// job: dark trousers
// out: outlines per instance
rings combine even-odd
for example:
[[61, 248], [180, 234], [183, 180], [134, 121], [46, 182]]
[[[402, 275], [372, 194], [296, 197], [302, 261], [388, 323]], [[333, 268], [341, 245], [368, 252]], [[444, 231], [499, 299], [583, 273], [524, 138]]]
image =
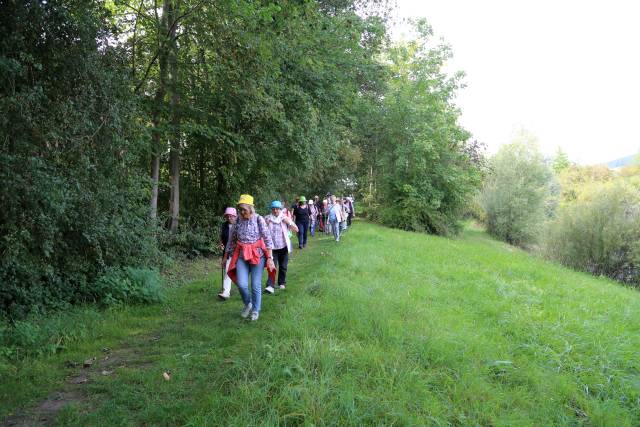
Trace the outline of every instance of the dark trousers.
[[295, 223], [298, 228], [298, 239], [299, 247], [301, 248], [307, 245], [307, 236], [309, 227], [309, 223], [307, 222], [301, 222], [299, 223]]
[[[286, 277], [288, 262], [288, 249], [289, 248], [285, 247], [281, 249], [276, 249], [272, 250], [272, 252], [274, 263], [278, 269], [278, 276], [277, 280], [279, 285], [286, 285]], [[267, 280], [266, 286], [274, 286], [269, 277]]]
[[350, 228], [352, 221], [353, 215], [354, 214], [350, 212], [348, 215], [347, 220], [347, 224]]

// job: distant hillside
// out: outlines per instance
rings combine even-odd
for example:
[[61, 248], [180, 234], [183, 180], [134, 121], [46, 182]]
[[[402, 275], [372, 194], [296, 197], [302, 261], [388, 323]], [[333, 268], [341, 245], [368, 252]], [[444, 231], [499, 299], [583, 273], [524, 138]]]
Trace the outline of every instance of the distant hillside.
[[606, 163], [607, 166], [611, 168], [620, 168], [632, 164], [634, 160], [637, 156], [637, 154], [633, 154], [635, 155], [632, 155], [617, 159]]

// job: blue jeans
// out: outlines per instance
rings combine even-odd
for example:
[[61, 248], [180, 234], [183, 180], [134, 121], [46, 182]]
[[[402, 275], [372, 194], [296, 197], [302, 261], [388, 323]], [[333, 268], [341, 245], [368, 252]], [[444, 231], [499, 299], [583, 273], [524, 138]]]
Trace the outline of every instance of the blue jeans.
[[315, 236], [315, 232], [316, 222], [314, 221], [310, 223], [310, 233], [313, 238]]
[[331, 228], [332, 229], [334, 237], [336, 241], [339, 241], [340, 235], [340, 224], [337, 220], [333, 220], [329, 222], [331, 223]]
[[[261, 302], [262, 288], [261, 284], [262, 280], [262, 274], [265, 264], [265, 258], [263, 255], [257, 265], [250, 264], [239, 256], [236, 266], [237, 270], [237, 284], [243, 301], [246, 306], [250, 301], [253, 306], [253, 310], [259, 312], [261, 308]], [[251, 274], [251, 294], [249, 294], [248, 284], [249, 282], [249, 274]]]
[[298, 239], [299, 247], [301, 248], [307, 245], [307, 234], [309, 226], [309, 222], [301, 222], [299, 223], [295, 223], [298, 228]]

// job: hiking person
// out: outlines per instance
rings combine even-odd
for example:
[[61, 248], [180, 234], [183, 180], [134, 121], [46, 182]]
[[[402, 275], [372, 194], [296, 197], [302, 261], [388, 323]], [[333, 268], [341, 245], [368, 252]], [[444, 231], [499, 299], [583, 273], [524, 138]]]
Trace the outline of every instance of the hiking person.
[[331, 193], [327, 193], [327, 195], [325, 199], [323, 199], [323, 207], [322, 212], [323, 218], [325, 235], [326, 234], [328, 235], [332, 233], [331, 229], [331, 225], [328, 218], [329, 214], [329, 207], [331, 203], [330, 194]]
[[[232, 231], [227, 250], [223, 259], [223, 264], [231, 256], [228, 272], [229, 277], [237, 284], [245, 306], [241, 313], [241, 317], [246, 318], [250, 313], [252, 322], [258, 320], [261, 307], [262, 285], [262, 275], [265, 264], [273, 282], [275, 278], [275, 267], [272, 255], [273, 243], [270, 232], [263, 217], [256, 213], [252, 195], [242, 194], [237, 205], [237, 209], [240, 214], [236, 225]], [[249, 276], [251, 276], [251, 293], [249, 293]]]
[[[279, 289], [285, 289], [286, 285], [286, 277], [288, 262], [288, 257], [291, 250], [291, 245], [290, 234], [291, 230], [297, 233], [299, 229], [292, 220], [284, 215], [283, 208], [283, 204], [279, 201], [273, 201], [270, 206], [272, 213], [264, 218], [271, 234], [273, 244], [273, 248], [272, 252], [275, 264], [278, 268], [278, 275], [277, 280]], [[274, 294], [274, 283], [269, 275], [267, 281], [265, 291], [270, 294]]]
[[343, 221], [340, 223], [341, 231], [346, 231], [347, 229], [347, 219], [349, 214], [349, 210], [346, 202], [346, 198], [344, 199], [340, 199], [339, 202], [342, 207], [343, 213]]
[[309, 227], [310, 217], [310, 211], [305, 196], [300, 196], [299, 199], [298, 206], [293, 210], [293, 214], [295, 223], [298, 228], [298, 239], [299, 249], [306, 247], [307, 241], [307, 235]]
[[314, 197], [314, 205], [316, 208], [316, 230], [320, 232], [322, 232], [324, 228], [324, 224], [322, 220], [322, 209], [323, 207], [321, 202], [322, 202], [317, 195], [315, 196]]
[[[235, 208], [231, 207], [226, 207], [224, 214], [225, 221], [220, 228], [219, 243], [219, 247], [223, 250], [223, 254], [226, 253], [229, 243], [229, 239], [233, 229], [235, 226], [237, 218], [237, 213]], [[222, 286], [222, 290], [218, 295], [220, 300], [225, 301], [230, 297], [231, 285], [232, 282], [227, 273], [230, 261], [229, 257], [222, 267], [223, 275]]]
[[346, 198], [347, 202], [347, 206], [349, 210], [349, 213], [347, 219], [347, 226], [351, 228], [352, 222], [352, 220], [355, 216], [355, 207], [352, 196], [350, 196]]
[[336, 197], [332, 195], [330, 198], [330, 203], [328, 206], [328, 221], [330, 225], [333, 232], [334, 238], [337, 243], [340, 239], [340, 223], [343, 219], [342, 217], [343, 215], [342, 206], [337, 202]]
[[310, 221], [310, 231], [311, 237], [315, 237], [315, 230], [317, 225], [318, 217], [318, 208], [312, 199], [309, 201]]

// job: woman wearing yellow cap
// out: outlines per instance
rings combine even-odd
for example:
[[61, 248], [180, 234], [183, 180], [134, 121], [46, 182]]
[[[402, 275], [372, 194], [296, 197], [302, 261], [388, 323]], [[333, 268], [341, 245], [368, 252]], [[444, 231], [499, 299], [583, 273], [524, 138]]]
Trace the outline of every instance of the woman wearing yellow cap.
[[[266, 266], [273, 282], [275, 282], [275, 267], [272, 256], [273, 244], [269, 230], [263, 217], [255, 213], [253, 197], [245, 194], [241, 196], [236, 208], [239, 214], [236, 226], [232, 232], [227, 250], [223, 258], [223, 266], [229, 256], [231, 257], [227, 275], [237, 284], [245, 306], [241, 314], [244, 319], [250, 314], [253, 321], [258, 320], [261, 304], [262, 290], [261, 286], [263, 270]], [[251, 294], [249, 290], [249, 276], [251, 276]]]

